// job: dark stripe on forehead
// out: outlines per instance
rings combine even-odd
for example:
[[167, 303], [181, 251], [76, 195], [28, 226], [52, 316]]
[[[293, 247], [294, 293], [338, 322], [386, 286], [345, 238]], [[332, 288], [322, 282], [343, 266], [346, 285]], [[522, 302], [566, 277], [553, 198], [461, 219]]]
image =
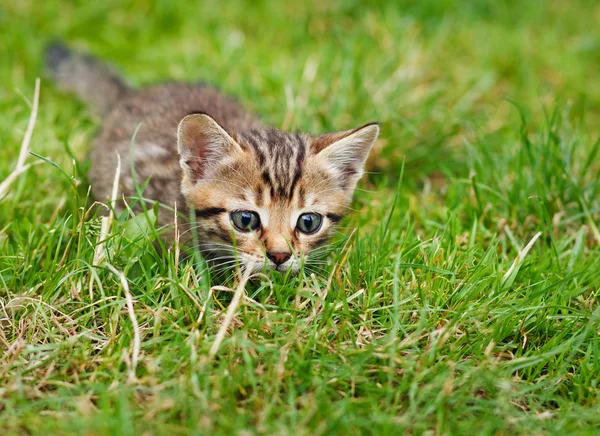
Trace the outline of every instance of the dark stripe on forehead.
[[226, 209], [222, 208], [207, 208], [203, 209], [199, 209], [201, 210], [194, 209], [194, 214], [196, 218], [207, 218], [226, 212]]
[[288, 197], [288, 193], [284, 186], [280, 185], [276, 192], [278, 198], [286, 198]]
[[295, 136], [296, 136], [297, 146], [297, 151], [298, 153], [296, 157], [297, 165], [301, 168], [303, 165], [304, 160], [305, 156], [305, 152], [306, 146], [304, 141], [302, 137], [298, 131]]
[[252, 132], [252, 133], [246, 136], [245, 138], [249, 144], [253, 149], [254, 150], [260, 165], [262, 167], [264, 166], [266, 158], [264, 153], [260, 146], [259, 141], [255, 136], [254, 133], [256, 132]]
[[294, 191], [297, 183], [299, 180], [301, 176], [301, 170], [298, 168], [297, 168], [292, 181], [291, 186], [290, 185], [288, 196], [290, 200], [293, 196]]
[[301, 184], [298, 191], [298, 206], [299, 208], [303, 208], [305, 204], [305, 190], [303, 186]]
[[272, 185], [271, 179], [269, 174], [265, 169], [262, 174], [262, 179], [264, 183], [268, 185]]
[[256, 196], [256, 200], [255, 202], [257, 207], [262, 207], [264, 199], [263, 198], [263, 189], [262, 185], [258, 184], [256, 187], [255, 192]]

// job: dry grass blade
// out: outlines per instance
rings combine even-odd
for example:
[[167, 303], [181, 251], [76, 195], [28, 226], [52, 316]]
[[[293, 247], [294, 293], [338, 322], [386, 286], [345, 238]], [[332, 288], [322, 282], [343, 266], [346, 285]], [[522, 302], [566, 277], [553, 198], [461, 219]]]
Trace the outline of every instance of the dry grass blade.
[[119, 271], [110, 264], [106, 264], [106, 267], [119, 278], [125, 294], [128, 312], [131, 321], [133, 326], [133, 345], [132, 354], [129, 367], [128, 382], [131, 383], [136, 380], [136, 368], [139, 360], [139, 356], [141, 345], [141, 338], [139, 326], [135, 314], [132, 297], [129, 288], [127, 280], [123, 273]]
[[236, 289], [230, 305], [229, 304], [225, 318], [209, 351], [209, 359], [212, 359], [216, 354], [221, 344], [232, 321], [240, 302], [245, 289], [246, 284], [251, 276], [251, 270], [247, 269], [244, 273], [240, 282]]
[[24, 136], [16, 166], [12, 173], [0, 184], [0, 199], [2, 199], [6, 194], [10, 185], [18, 178], [18, 176], [25, 172], [31, 165], [25, 165], [25, 161], [29, 152], [29, 146], [33, 131], [36, 122], [39, 102], [40, 83], [40, 79], [36, 78], [33, 103], [27, 129]]
[[111, 208], [108, 216], [102, 217], [100, 234], [98, 238], [98, 245], [95, 247], [94, 254], [93, 264], [98, 266], [105, 256], [104, 242], [109, 235], [110, 226], [114, 218], [114, 213], [113, 211], [114, 205], [117, 199], [119, 181], [121, 169], [121, 159], [119, 153], [116, 153], [117, 157], [117, 165], [113, 182], [111, 197]]
[[509, 269], [504, 275], [502, 281], [502, 288], [506, 288], [512, 285], [518, 272], [530, 250], [539, 237], [542, 235], [542, 232], [538, 232], [523, 249], [519, 251], [513, 263]]

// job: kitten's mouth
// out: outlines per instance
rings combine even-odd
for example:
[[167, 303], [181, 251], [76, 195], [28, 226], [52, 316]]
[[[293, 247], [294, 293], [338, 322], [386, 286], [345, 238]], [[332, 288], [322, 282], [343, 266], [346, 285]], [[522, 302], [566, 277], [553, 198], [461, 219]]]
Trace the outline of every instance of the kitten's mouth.
[[[251, 253], [239, 252], [235, 256], [226, 251], [216, 250], [203, 253], [205, 259], [211, 263], [213, 268], [226, 270], [231, 269], [235, 269], [238, 265], [244, 269], [250, 269], [254, 273], [262, 273], [270, 271], [276, 271], [281, 274], [285, 274], [289, 271], [296, 272], [298, 268], [296, 267], [294, 262], [289, 261], [279, 265], [266, 259], [254, 257]], [[227, 264], [227, 268], [222, 267]]]
[[277, 265], [270, 262], [260, 261], [253, 262], [249, 262], [244, 265], [249, 268], [253, 269], [256, 272], [262, 272], [275, 271], [281, 274], [284, 274], [291, 270], [291, 271], [295, 271], [292, 263], [288, 263]]

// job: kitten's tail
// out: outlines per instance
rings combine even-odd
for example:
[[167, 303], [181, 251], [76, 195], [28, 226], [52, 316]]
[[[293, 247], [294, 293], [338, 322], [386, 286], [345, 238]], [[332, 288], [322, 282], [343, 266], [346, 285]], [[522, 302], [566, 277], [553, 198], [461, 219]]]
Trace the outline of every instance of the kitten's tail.
[[73, 51], [60, 42], [54, 42], [47, 46], [45, 53], [45, 62], [48, 73], [54, 80], [59, 88], [68, 91], [73, 92], [86, 102], [91, 103], [95, 110], [102, 115], [106, 114], [116, 102], [126, 94], [129, 89], [122, 77], [110, 67], [91, 56]]

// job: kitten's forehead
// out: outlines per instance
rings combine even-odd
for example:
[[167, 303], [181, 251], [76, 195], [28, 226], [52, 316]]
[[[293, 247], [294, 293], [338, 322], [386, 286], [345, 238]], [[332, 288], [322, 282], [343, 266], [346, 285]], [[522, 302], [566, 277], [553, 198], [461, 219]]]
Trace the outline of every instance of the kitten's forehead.
[[298, 182], [301, 178], [307, 153], [307, 142], [305, 137], [298, 133], [292, 135], [273, 128], [258, 130], [247, 131], [241, 136], [241, 140], [250, 148], [256, 157], [260, 178], [272, 198], [290, 199], [293, 195]]

